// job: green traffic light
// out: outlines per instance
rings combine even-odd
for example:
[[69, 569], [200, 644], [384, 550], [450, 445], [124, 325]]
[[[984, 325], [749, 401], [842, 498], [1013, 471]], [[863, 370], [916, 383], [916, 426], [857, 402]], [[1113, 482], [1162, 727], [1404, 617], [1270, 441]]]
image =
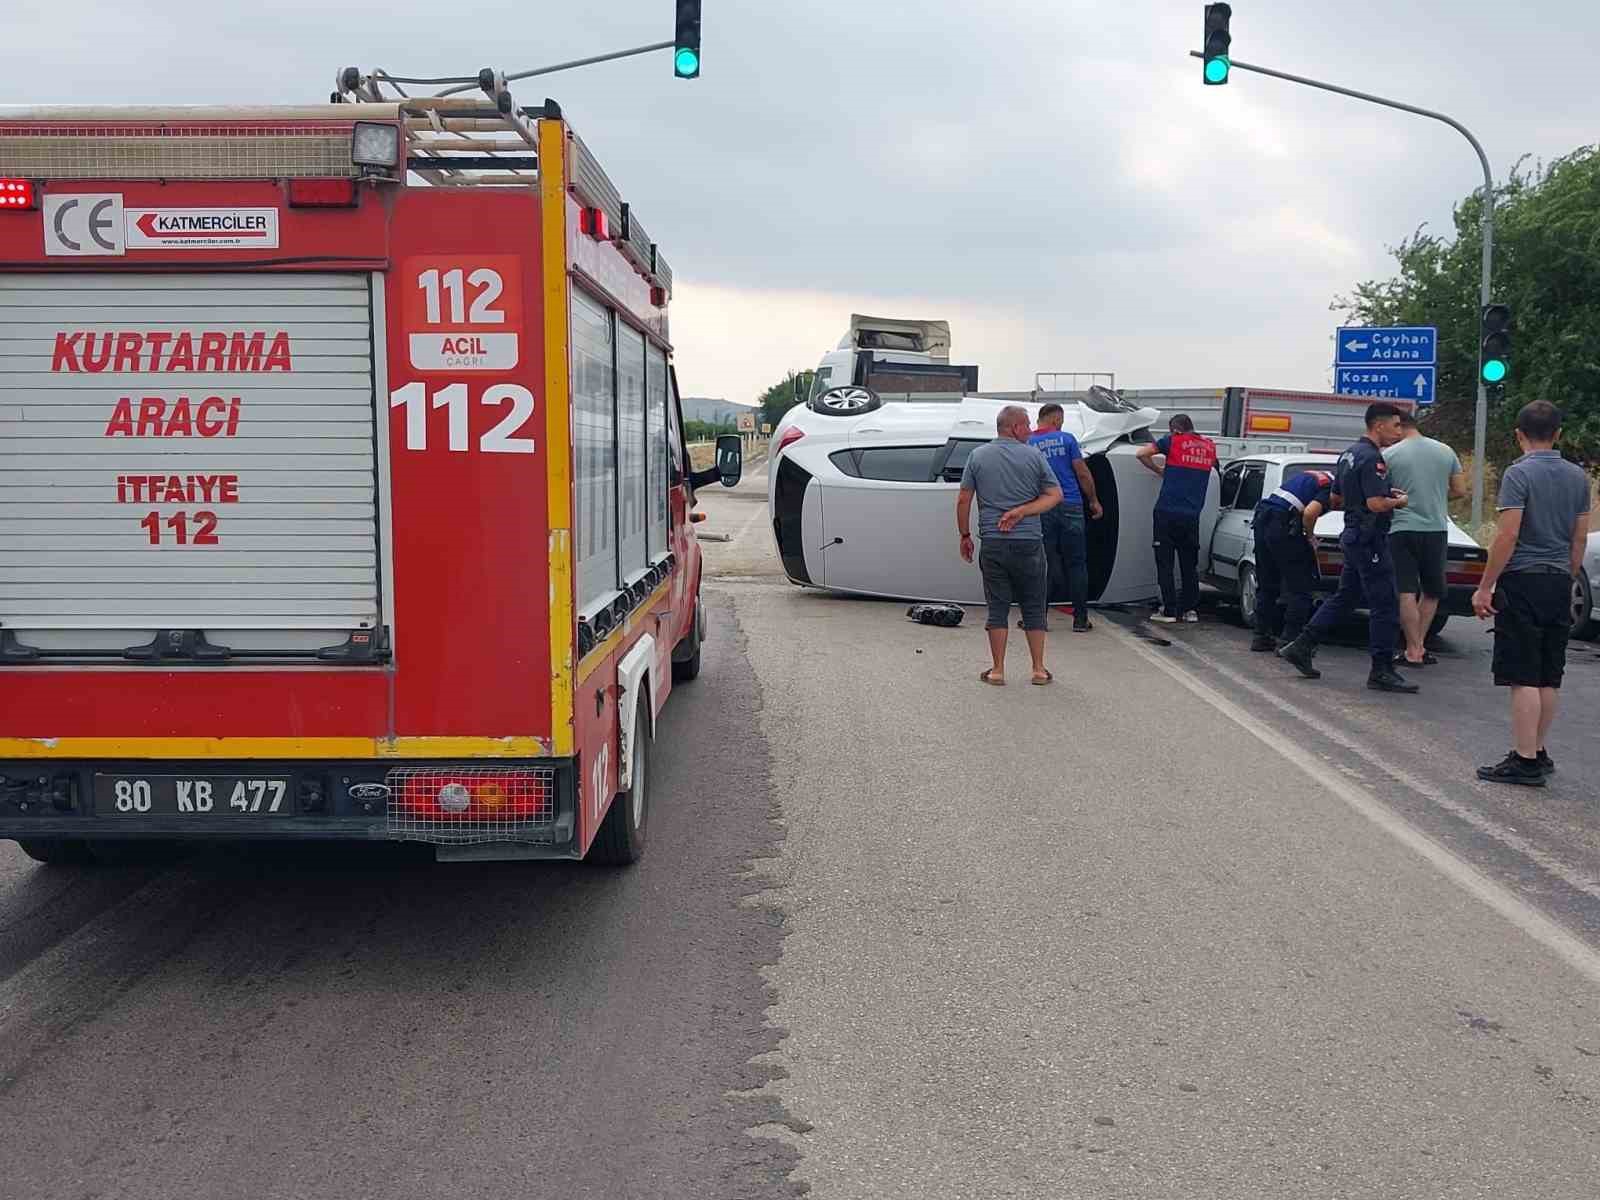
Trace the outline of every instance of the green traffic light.
[[1206, 82], [1213, 84], [1225, 83], [1228, 77], [1230, 66], [1229, 59], [1222, 57], [1208, 59], [1204, 65], [1204, 73]]
[[1498, 359], [1489, 359], [1484, 362], [1482, 368], [1482, 376], [1485, 382], [1492, 383], [1501, 383], [1505, 378], [1508, 371], [1506, 361]]
[[676, 75], [680, 77], [692, 77], [698, 74], [700, 62], [699, 54], [695, 49], [686, 47], [676, 49], [674, 62]]

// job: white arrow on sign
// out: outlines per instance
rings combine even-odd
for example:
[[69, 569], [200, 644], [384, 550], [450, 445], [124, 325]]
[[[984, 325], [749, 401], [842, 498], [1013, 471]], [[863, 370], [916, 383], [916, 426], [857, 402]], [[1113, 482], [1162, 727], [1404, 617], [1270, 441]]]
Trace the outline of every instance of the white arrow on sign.
[[1425, 393], [1425, 389], [1427, 381], [1425, 375], [1419, 374], [1414, 380], [1414, 384], [1419, 400]]
[[1368, 349], [1368, 343], [1357, 341], [1353, 339], [1345, 343], [1345, 348], [1351, 351], [1358, 351]]

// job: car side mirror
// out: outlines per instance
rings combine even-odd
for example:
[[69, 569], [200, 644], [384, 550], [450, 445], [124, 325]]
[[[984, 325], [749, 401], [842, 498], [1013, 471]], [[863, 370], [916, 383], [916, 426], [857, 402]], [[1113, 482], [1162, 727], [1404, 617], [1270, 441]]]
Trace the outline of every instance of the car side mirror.
[[742, 477], [743, 440], [738, 434], [723, 434], [716, 439], [715, 462], [711, 467], [690, 473], [690, 487], [698, 488], [717, 482], [728, 488], [736, 486]]

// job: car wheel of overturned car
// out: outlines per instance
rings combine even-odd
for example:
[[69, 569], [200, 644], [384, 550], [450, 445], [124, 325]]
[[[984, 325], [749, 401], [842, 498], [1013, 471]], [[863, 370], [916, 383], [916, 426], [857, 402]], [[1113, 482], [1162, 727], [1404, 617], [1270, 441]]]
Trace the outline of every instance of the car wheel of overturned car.
[[1590, 583], [1585, 573], [1581, 572], [1573, 577], [1572, 594], [1572, 614], [1571, 637], [1587, 640], [1593, 639], [1600, 630], [1600, 625], [1592, 619], [1593, 605], [1593, 596]]
[[855, 386], [848, 386], [826, 390], [809, 403], [811, 410], [824, 415], [855, 416], [874, 411], [882, 405], [881, 398], [869, 388]]

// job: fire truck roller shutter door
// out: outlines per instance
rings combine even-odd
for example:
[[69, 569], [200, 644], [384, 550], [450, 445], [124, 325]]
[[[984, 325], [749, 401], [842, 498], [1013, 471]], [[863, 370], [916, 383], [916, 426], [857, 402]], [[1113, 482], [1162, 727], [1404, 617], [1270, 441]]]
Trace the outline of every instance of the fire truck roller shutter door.
[[212, 642], [242, 650], [308, 651], [342, 642], [351, 630], [381, 626], [373, 310], [369, 277], [354, 273], [87, 273], [0, 276], [0, 566], [0, 624], [40, 649], [114, 649], [152, 642], [157, 630], [202, 630]]
[[668, 508], [668, 454], [667, 368], [665, 352], [654, 346], [649, 346], [646, 357], [646, 387], [648, 434], [647, 471], [649, 485], [648, 500], [649, 524], [648, 551], [652, 560], [667, 552], [669, 527]]
[[618, 387], [617, 468], [619, 554], [620, 574], [624, 583], [631, 582], [646, 568], [648, 557], [648, 517], [647, 426], [645, 340], [619, 315], [616, 319], [617, 379]]
[[614, 363], [614, 339], [611, 313], [574, 288], [571, 303], [572, 325], [572, 389], [577, 560], [577, 597], [580, 613], [618, 588], [616, 521], [616, 373]]

